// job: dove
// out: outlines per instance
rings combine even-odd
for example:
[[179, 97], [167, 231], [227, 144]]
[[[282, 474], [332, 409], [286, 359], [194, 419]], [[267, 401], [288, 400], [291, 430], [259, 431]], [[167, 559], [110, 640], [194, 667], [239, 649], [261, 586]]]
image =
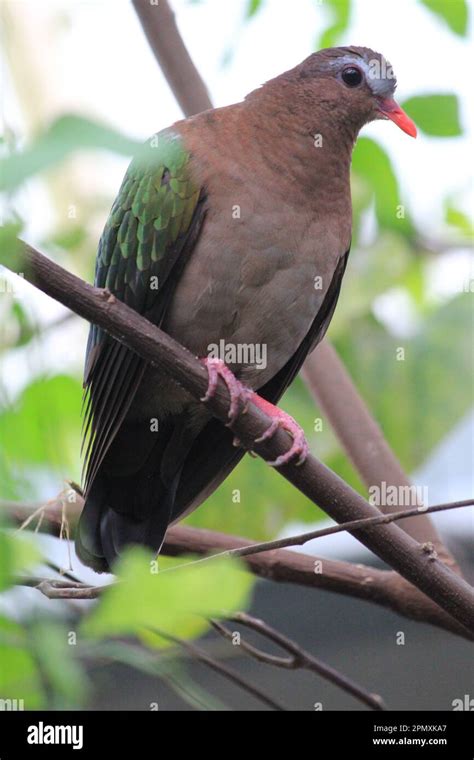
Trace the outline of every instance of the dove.
[[[210, 383], [204, 401], [213, 395], [219, 376], [226, 382], [230, 393], [229, 425], [251, 399], [273, 419], [264, 437], [270, 437], [280, 426], [292, 436], [292, 447], [273, 464], [304, 461], [308, 451], [303, 431], [291, 417], [275, 406], [299, 371], [305, 359], [325, 335], [338, 300], [351, 242], [350, 168], [352, 151], [361, 127], [377, 119], [390, 120], [410, 136], [416, 137], [416, 126], [394, 100], [396, 81], [392, 67], [380, 54], [363, 47], [325, 48], [251, 92], [242, 102], [204, 112], [178, 122], [151, 137], [133, 159], [112, 208], [98, 246], [94, 285], [105, 289], [173, 337], [206, 363]], [[81, 561], [98, 572], [107, 572], [128, 545], [139, 544], [156, 554], [160, 551], [168, 526], [195, 509], [218, 487], [246, 452], [235, 446], [231, 430], [166, 374], [93, 325], [89, 333], [84, 378], [85, 503], [76, 534], [76, 550]]]

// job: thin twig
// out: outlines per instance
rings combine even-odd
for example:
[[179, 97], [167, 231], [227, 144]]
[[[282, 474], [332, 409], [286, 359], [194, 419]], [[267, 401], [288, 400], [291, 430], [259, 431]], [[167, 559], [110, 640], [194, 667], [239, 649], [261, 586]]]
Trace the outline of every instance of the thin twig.
[[[320, 529], [293, 536], [257, 543], [253, 543], [246, 547], [235, 548], [212, 554], [190, 562], [185, 565], [206, 563], [227, 556], [242, 557], [254, 555], [265, 552], [302, 545], [315, 539], [343, 532], [354, 532], [358, 529], [376, 525], [385, 524], [408, 518], [419, 516], [427, 512], [433, 513], [474, 505], [474, 499], [435, 505], [428, 507], [423, 506], [369, 518], [354, 520], [349, 522]], [[423, 549], [435, 553], [436, 549], [430, 541], [421, 545]], [[179, 565], [168, 569], [162, 572], [172, 572], [179, 569], [184, 565]]]
[[280, 711], [286, 710], [279, 703], [242, 677], [242, 676], [213, 658], [207, 653], [194, 644], [165, 632], [159, 631], [159, 635], [177, 644], [194, 657], [204, 663], [209, 667], [222, 675], [232, 682], [236, 684], [253, 696], [273, 709]]
[[[248, 642], [244, 639], [240, 638], [238, 645], [241, 649], [252, 656], [253, 658], [262, 663], [288, 669], [295, 669], [295, 661], [294, 657], [285, 657], [273, 655], [258, 648]], [[235, 632], [225, 627], [221, 622], [216, 619], [210, 619], [209, 621], [214, 629], [221, 635], [229, 641], [234, 642], [234, 636]]]
[[63, 569], [61, 566], [49, 560], [43, 563], [52, 570], [58, 573], [61, 577], [61, 579], [66, 579], [73, 582], [77, 583], [81, 583], [80, 579], [73, 574], [71, 570]]
[[[269, 654], [241, 639], [239, 645], [251, 656], [261, 662], [278, 667], [295, 670], [307, 670], [316, 673], [370, 707], [375, 710], [387, 710], [386, 705], [380, 696], [369, 692], [344, 675], [321, 661], [302, 648], [294, 641], [285, 636], [261, 620], [240, 611], [228, 619], [240, 623], [262, 635], [289, 653], [291, 657], [285, 658]], [[234, 633], [216, 620], [210, 620], [215, 630], [229, 640], [233, 641]]]
[[79, 582], [64, 580], [44, 578], [33, 576], [20, 576], [15, 580], [16, 585], [36, 588], [38, 590], [49, 599], [96, 599], [107, 586], [94, 586]]
[[246, 556], [271, 550], [291, 547], [304, 544], [315, 539], [343, 532], [352, 532], [358, 529], [370, 526], [385, 524], [422, 515], [428, 513], [430, 514], [474, 505], [474, 499], [466, 500], [435, 505], [428, 507], [423, 506], [378, 516], [350, 521], [340, 525], [336, 525], [284, 538], [253, 544], [248, 547], [239, 548], [213, 555], [209, 559], [227, 554], [233, 556]]

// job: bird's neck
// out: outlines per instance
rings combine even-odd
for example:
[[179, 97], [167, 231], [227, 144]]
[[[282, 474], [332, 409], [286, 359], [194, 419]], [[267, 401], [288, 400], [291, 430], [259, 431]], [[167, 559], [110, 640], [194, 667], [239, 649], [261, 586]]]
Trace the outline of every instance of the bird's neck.
[[297, 103], [281, 85], [277, 88], [267, 85], [249, 95], [242, 105], [239, 121], [253, 143], [253, 149], [261, 155], [262, 159], [277, 176], [287, 175], [303, 192], [313, 192], [320, 188], [333, 195], [349, 192], [349, 181], [352, 150], [358, 134], [358, 126], [325, 109], [325, 103], [313, 104]]

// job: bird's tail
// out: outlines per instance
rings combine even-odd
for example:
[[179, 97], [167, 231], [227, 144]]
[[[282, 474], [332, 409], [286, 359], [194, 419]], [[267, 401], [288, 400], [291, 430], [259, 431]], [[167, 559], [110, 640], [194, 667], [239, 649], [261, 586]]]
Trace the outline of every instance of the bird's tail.
[[76, 536], [76, 551], [81, 561], [98, 572], [108, 572], [125, 547], [132, 544], [138, 544], [149, 548], [156, 554], [160, 550], [173, 508], [180, 472], [179, 466], [172, 472], [164, 473], [160, 465], [164, 459], [164, 452], [172, 436], [173, 424], [160, 425], [160, 432], [145, 432], [143, 424], [125, 422], [114, 440], [85, 496], [85, 504], [80, 518]]
[[[168, 526], [199, 506], [223, 481], [244, 455], [244, 450], [233, 445], [234, 434], [217, 419], [208, 419], [201, 428], [189, 428], [187, 414], [169, 416], [160, 426], [159, 435], [145, 436], [142, 424], [123, 423], [95, 478], [87, 495], [76, 538], [76, 550], [82, 562], [99, 572], [107, 572], [126, 545], [133, 544], [145, 545], [158, 554]], [[259, 393], [270, 402], [276, 403], [299, 368], [299, 363], [282, 369]]]

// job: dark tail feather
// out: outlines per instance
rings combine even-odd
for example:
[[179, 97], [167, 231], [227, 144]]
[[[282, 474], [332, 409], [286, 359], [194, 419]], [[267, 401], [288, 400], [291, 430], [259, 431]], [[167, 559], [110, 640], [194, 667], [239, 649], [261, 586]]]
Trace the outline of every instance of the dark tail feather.
[[[98, 572], [110, 572], [114, 563], [126, 547], [133, 544], [145, 546], [155, 554], [159, 552], [168, 526], [174, 501], [178, 477], [171, 487], [163, 488], [161, 483], [155, 482], [155, 488], [146, 488], [149, 510], [139, 518], [117, 511], [117, 501], [112, 499], [109, 494], [108, 479], [99, 472], [86, 499], [79, 523], [75, 543], [77, 555], [83, 563]], [[124, 497], [129, 497], [130, 503], [134, 502], [134, 496], [143, 494], [142, 486], [143, 479], [139, 471], [134, 478], [129, 478], [122, 484]]]
[[171, 419], [169, 423], [160, 423], [160, 432], [145, 432], [143, 424], [124, 423], [103, 461], [86, 495], [84, 508], [79, 522], [76, 539], [76, 551], [82, 562], [98, 572], [107, 572], [126, 546], [133, 544], [144, 545], [158, 554], [170, 519], [179, 478], [180, 471], [177, 467], [170, 477], [164, 477], [160, 465], [164, 451], [171, 439], [175, 426]]

